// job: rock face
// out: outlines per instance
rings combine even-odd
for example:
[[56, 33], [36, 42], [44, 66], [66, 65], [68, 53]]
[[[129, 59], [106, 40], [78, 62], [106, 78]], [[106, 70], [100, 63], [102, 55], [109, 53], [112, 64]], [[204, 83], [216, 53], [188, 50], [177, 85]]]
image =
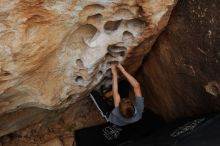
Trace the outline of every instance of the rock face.
[[180, 117], [196, 115], [212, 111], [218, 111], [220, 106], [220, 99], [219, 101], [220, 89], [220, 44], [220, 16], [216, 14], [220, 13], [220, 1], [216, 0], [207, 1], [205, 0], [179, 0], [173, 12], [168, 25], [165, 31], [161, 34], [148, 57], [145, 60], [142, 69], [143, 73], [139, 74], [142, 78], [142, 82], [146, 92], [145, 93], [147, 106], [164, 117], [169, 120]]
[[[21, 118], [22, 114], [14, 121], [5, 119], [0, 129], [3, 129], [5, 122], [9, 125], [15, 125], [7, 130], [0, 130], [0, 136], [21, 128], [36, 121], [34, 120], [26, 121], [23, 119], [31, 119], [33, 115], [28, 111], [28, 107], [32, 107], [52, 110], [64, 108], [81, 98], [86, 96], [91, 90], [97, 86], [102, 86], [101, 82], [107, 86], [110, 79], [109, 62], [113, 60], [120, 61], [124, 64], [131, 73], [134, 73], [140, 65], [144, 57], [150, 50], [157, 37], [167, 24], [171, 12], [177, 0], [157, 0], [153, 1], [149, 0], [145, 1], [139, 0], [44, 0], [1, 0], [0, 3], [0, 113], [3, 118], [6, 113], [20, 110], [19, 113], [25, 108], [25, 118]], [[41, 111], [44, 115], [38, 114], [41, 118], [34, 117], [37, 119], [43, 119], [47, 114]], [[10, 113], [11, 118], [14, 113]]]

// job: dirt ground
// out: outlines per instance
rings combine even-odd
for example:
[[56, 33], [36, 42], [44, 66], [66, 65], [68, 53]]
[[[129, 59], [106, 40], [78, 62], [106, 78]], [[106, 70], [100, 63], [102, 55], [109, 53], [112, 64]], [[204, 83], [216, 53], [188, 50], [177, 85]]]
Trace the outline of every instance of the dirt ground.
[[[59, 120], [49, 124], [43, 125], [40, 123], [36, 125], [33, 125], [24, 129], [18, 131], [2, 137], [0, 139], [0, 146], [72, 146], [72, 145], [74, 141], [74, 130], [79, 128], [91, 126], [103, 123], [104, 121], [102, 117], [100, 115], [98, 111], [90, 99], [84, 99], [83, 103], [87, 108], [80, 109], [79, 107], [76, 111], [76, 105], [74, 104], [72, 105], [67, 109]], [[73, 111], [80, 113], [78, 114], [73, 114], [74, 112]]]

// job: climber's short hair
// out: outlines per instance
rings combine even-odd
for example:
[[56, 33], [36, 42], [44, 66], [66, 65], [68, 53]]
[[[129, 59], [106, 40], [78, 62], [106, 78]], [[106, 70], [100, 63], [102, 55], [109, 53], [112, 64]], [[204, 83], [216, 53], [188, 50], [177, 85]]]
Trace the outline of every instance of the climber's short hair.
[[135, 109], [133, 104], [130, 98], [122, 98], [119, 104], [119, 110], [122, 116], [126, 118], [130, 118], [134, 115], [135, 111]]

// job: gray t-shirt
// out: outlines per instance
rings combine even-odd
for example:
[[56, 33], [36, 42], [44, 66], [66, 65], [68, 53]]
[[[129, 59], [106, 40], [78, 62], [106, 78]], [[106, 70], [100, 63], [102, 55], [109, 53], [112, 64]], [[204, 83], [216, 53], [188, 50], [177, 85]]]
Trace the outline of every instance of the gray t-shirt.
[[118, 107], [115, 107], [110, 114], [108, 118], [108, 121], [116, 125], [120, 126], [124, 126], [135, 122], [141, 119], [142, 118], [142, 114], [144, 110], [144, 98], [139, 96], [135, 98], [137, 99], [136, 100], [134, 104], [135, 109], [135, 113], [134, 113], [133, 117], [129, 118], [130, 119], [125, 118], [121, 115]]

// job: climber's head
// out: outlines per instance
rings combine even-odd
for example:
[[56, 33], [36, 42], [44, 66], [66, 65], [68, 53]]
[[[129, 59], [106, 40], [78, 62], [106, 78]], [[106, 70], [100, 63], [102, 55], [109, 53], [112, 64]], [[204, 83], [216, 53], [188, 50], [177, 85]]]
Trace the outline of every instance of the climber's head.
[[132, 102], [130, 98], [122, 98], [119, 104], [119, 110], [122, 116], [126, 118], [130, 118], [134, 115], [135, 109]]

